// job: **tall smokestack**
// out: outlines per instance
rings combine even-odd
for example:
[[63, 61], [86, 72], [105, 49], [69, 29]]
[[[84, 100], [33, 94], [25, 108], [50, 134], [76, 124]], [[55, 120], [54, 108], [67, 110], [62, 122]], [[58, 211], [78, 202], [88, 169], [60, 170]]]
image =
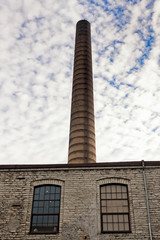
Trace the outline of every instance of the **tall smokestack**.
[[73, 76], [72, 97], [71, 116], [70, 129], [69, 148], [68, 163], [71, 164], [88, 163], [92, 163], [96, 162], [95, 137], [94, 113], [93, 92], [92, 62], [91, 43], [91, 38], [90, 23], [85, 20], [80, 20], [76, 26], [76, 37], [75, 48], [74, 67]]

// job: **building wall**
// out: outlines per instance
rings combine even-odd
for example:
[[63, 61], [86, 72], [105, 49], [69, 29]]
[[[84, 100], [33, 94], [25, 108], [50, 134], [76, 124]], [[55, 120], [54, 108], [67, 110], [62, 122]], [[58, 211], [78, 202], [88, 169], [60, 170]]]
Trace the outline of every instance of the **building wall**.
[[[66, 163], [66, 167], [38, 168], [19, 168], [0, 169], [0, 239], [3, 240], [52, 240], [77, 240], [81, 239], [102, 240], [113, 239], [122, 240], [148, 240], [149, 236], [146, 203], [142, 167], [140, 166], [115, 166], [73, 167], [69, 167]], [[131, 233], [101, 234], [100, 204], [100, 185], [107, 183], [123, 183], [128, 185], [131, 228]], [[30, 234], [30, 227], [33, 193], [34, 187], [41, 184], [59, 184], [62, 188], [60, 216], [60, 230], [58, 234], [50, 234], [46, 235], [42, 234]], [[152, 165], [145, 168], [149, 199], [150, 209], [151, 224], [153, 235], [153, 240], [160, 240], [160, 229], [159, 225], [160, 221], [160, 165], [156, 166]]]

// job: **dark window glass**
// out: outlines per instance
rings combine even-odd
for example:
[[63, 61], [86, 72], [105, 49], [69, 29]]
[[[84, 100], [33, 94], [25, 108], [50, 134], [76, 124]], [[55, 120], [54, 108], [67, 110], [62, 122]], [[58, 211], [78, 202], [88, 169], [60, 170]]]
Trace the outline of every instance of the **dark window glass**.
[[127, 185], [113, 184], [109, 184], [107, 185], [102, 185], [100, 188], [101, 211], [101, 226], [102, 232], [129, 232], [130, 230], [129, 213], [129, 209], [128, 192]]
[[57, 233], [59, 229], [59, 224], [60, 204], [61, 188], [60, 186], [52, 185], [42, 185], [44, 186], [39, 186], [35, 187], [34, 191], [33, 204], [32, 211], [31, 232], [34, 233]]

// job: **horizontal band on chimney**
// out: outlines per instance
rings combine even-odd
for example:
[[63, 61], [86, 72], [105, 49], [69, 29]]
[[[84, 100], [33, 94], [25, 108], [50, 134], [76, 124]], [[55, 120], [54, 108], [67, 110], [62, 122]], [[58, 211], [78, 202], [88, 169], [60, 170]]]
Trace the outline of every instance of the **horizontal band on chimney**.
[[72, 116], [77, 113], [78, 114], [82, 114], [82, 113], [84, 114], [79, 116], [87, 116], [85, 115], [89, 116], [86, 114], [89, 114], [93, 116], [94, 118], [94, 114], [93, 109], [89, 108], [89, 106], [88, 105], [85, 105], [81, 106], [72, 106], [72, 110], [71, 115]]
[[84, 73], [85, 74], [86, 73], [91, 76], [92, 76], [92, 72], [91, 71], [89, 72], [87, 67], [82, 68], [84, 67], [80, 67], [75, 70], [74, 71], [74, 76], [76, 76], [79, 72], [80, 74]]
[[[77, 64], [79, 65], [80, 63], [78, 62], [82, 61], [88, 66], [92, 65], [92, 62], [90, 61], [88, 61], [88, 56], [84, 55], [80, 55], [82, 56], [77, 56], [74, 60], [74, 64], [77, 68], [78, 67]], [[85, 63], [85, 62], [86, 62], [87, 63]], [[92, 72], [92, 71], [91, 70], [91, 72]]]
[[84, 129], [76, 129], [78, 130], [74, 130], [70, 132], [70, 137], [73, 138], [74, 138], [74, 134], [77, 136], [75, 137], [80, 136], [93, 136], [94, 138], [95, 134], [93, 131]]
[[84, 124], [76, 124], [72, 125], [72, 129], [74, 130], [75, 129], [90, 129], [94, 131], [94, 126], [89, 125], [91, 124], [85, 123], [86, 124], [82, 123]]
[[91, 51], [91, 45], [87, 42], [79, 42], [75, 50], [77, 50], [81, 47], [85, 48], [89, 48], [87, 49]]
[[71, 113], [71, 118], [74, 119], [78, 117], [82, 117], [93, 118], [94, 120], [94, 114], [89, 112], [90, 111], [79, 111]]
[[94, 150], [95, 148], [96, 147], [92, 144], [87, 142], [88, 143], [82, 144], [84, 143], [75, 143], [70, 145], [69, 148], [72, 148], [78, 146], [82, 146], [87, 149], [89, 147], [93, 148]]
[[91, 55], [90, 51], [81, 50], [77, 50], [76, 55], [75, 53], [74, 59], [78, 58], [79, 55], [86, 55], [87, 58], [90, 58], [91, 56]]
[[70, 138], [69, 142], [72, 143], [70, 142], [74, 143], [72, 142], [76, 143], [80, 142], [79, 143], [85, 142], [83, 143], [89, 143], [87, 142], [91, 143], [95, 143], [95, 138], [93, 138], [90, 136], [82, 136], [84, 137], [80, 136], [76, 136], [78, 137]]
[[73, 106], [72, 107], [72, 114], [78, 112], [88, 112], [92, 114], [93, 114], [94, 117], [94, 112], [93, 108], [88, 105], [77, 105], [79, 106], [75, 105]]
[[91, 98], [93, 97], [93, 93], [90, 89], [86, 88], [81, 88], [77, 89], [73, 89], [72, 96], [73, 97], [78, 95], [81, 94], [85, 95], [87, 98], [87, 96]]
[[88, 151], [89, 150], [93, 152], [95, 152], [95, 147], [94, 146], [90, 144], [91, 145], [87, 144], [82, 144], [78, 143], [80, 144], [76, 143], [78, 144], [74, 144], [69, 147], [70, 152], [74, 151], [83, 150], [87, 150]]
[[95, 163], [95, 160], [88, 158], [83, 158], [85, 157], [81, 158], [74, 158], [69, 161], [69, 164], [75, 164], [75, 161], [77, 164], [90, 163]]
[[87, 156], [91, 158], [92, 160], [92, 156], [95, 157], [95, 155], [96, 157], [95, 152], [90, 151], [86, 150], [76, 150], [78, 151], [73, 151], [69, 153], [69, 160], [71, 156], [74, 155], [79, 155], [77, 156], [82, 157], [86, 156], [87, 158]]
[[93, 84], [92, 79], [89, 75], [87, 77], [85, 74], [81, 74], [81, 75], [76, 76], [75, 81], [73, 84], [73, 86], [78, 84], [79, 83], [86, 83], [92, 86], [93, 88]]
[[84, 45], [83, 47], [81, 43], [81, 45], [79, 44], [76, 49], [75, 52], [75, 56], [80, 52], [82, 51], [83, 54], [83, 52], [87, 53], [88, 56], [88, 52], [90, 56], [91, 52], [91, 48], [87, 46], [84, 47]]
[[89, 58], [87, 54], [83, 53], [85, 54], [80, 54], [75, 57], [74, 58], [74, 63], [79, 60], [82, 59], [84, 59], [86, 61], [88, 58], [89, 63], [93, 63], [92, 62]]
[[[93, 92], [92, 88], [87, 84], [89, 83], [84, 84], [86, 83], [80, 83], [80, 84], [79, 88], [77, 83], [77, 87], [72, 86], [74, 87], [72, 89], [73, 93], [72, 91], [72, 96], [76, 95], [77, 93], [81, 95], [82, 93], [82, 95], [85, 94], [84, 96], [87, 96], [85, 97], [89, 96], [93, 96]], [[92, 98], [89, 100], [92, 101]]]
[[88, 81], [86, 80], [88, 79], [82, 79], [84, 80], [79, 80], [79, 82], [77, 81], [75, 81], [73, 85], [73, 89], [74, 89], [78, 86], [80, 86], [81, 88], [81, 86], [86, 88], [89, 87], [93, 92], [93, 87], [91, 83]]
[[85, 60], [81, 60], [77, 59], [79, 60], [74, 64], [77, 68], [81, 68], [80, 67], [89, 69], [90, 68], [90, 64], [92, 63], [89, 63]]
[[[76, 104], [76, 106], [80, 106], [86, 104], [85, 100], [87, 99], [87, 95], [86, 98], [82, 95], [79, 96], [75, 97], [72, 103], [73, 108]], [[90, 105], [93, 105], [92, 102], [90, 99], [88, 102], [88, 106], [92, 106]], [[82, 98], [81, 96], [82, 96], [84, 97]], [[93, 110], [93, 106], [92, 107]]]
[[84, 123], [93, 124], [94, 126], [94, 119], [93, 118], [85, 117], [76, 117], [73, 119], [71, 119], [71, 127], [76, 123]]

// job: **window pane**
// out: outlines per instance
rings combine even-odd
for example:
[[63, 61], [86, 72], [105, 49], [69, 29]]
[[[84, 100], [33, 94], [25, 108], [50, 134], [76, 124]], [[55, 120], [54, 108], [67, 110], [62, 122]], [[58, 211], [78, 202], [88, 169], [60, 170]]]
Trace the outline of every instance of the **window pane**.
[[48, 207], [44, 207], [44, 213], [47, 214], [49, 213], [49, 208]]
[[104, 193], [105, 194], [102, 193], [101, 195], [101, 199], [106, 199], [106, 194]]
[[49, 216], [48, 219], [49, 224], [50, 223], [54, 223], [53, 222], [54, 217], [53, 216]]
[[121, 193], [117, 193], [117, 199], [121, 199], [122, 198], [122, 194]]
[[60, 194], [56, 194], [55, 196], [55, 200], [59, 200], [60, 198]]
[[112, 220], [112, 215], [108, 215], [108, 222], [110, 222], [111, 224]]
[[59, 213], [59, 208], [55, 208], [54, 211], [54, 213]]
[[43, 208], [38, 208], [38, 214], [42, 214], [43, 212]]
[[56, 187], [56, 193], [60, 194], [60, 187]]
[[118, 215], [113, 215], [113, 222], [118, 222]]
[[56, 195], [52, 193], [51, 195], [50, 193], [50, 200], [54, 200], [55, 196]]
[[105, 193], [106, 191], [105, 186], [101, 187], [101, 193]]
[[38, 207], [38, 201], [35, 201], [33, 205], [33, 207]]
[[[54, 207], [55, 202], [53, 201], [49, 201], [49, 207]], [[57, 206], [59, 206], [58, 204]], [[59, 203], [59, 202], [58, 201], [58, 203]]]
[[39, 200], [44, 200], [44, 194], [40, 193], [39, 198]]
[[122, 222], [120, 223], [124, 222], [123, 217], [123, 215], [119, 215], [119, 222]]
[[38, 213], [38, 208], [33, 208], [33, 214], [34, 214]]
[[114, 225], [114, 231], [118, 231], [118, 223], [114, 223], [113, 227]]
[[54, 225], [58, 225], [58, 216], [54, 216]]
[[[48, 210], [49, 214], [52, 214], [54, 212], [53, 209], [54, 208], [49, 208]], [[57, 213], [58, 213], [58, 212], [57, 211]]]
[[111, 193], [111, 186], [109, 185], [106, 186], [106, 191], [107, 193]]
[[125, 229], [124, 228], [124, 224], [123, 223], [119, 223], [119, 231], [124, 231]]
[[106, 197], [107, 195], [106, 199], [112, 199], [112, 194], [111, 193], [107, 193]]
[[122, 187], [122, 192], [125, 193], [127, 192], [127, 190], [126, 186], [122, 186], [124, 185], [120, 186]]
[[40, 225], [38, 226], [42, 225], [42, 216], [37, 216], [37, 225]]
[[45, 186], [41, 186], [43, 187], [40, 187], [40, 194], [43, 195], [44, 195], [45, 190]]
[[107, 215], [103, 215], [103, 222], [107, 222]]
[[104, 223], [103, 226], [103, 231], [108, 231], [107, 224]]
[[107, 208], [106, 207], [102, 207], [102, 213], [106, 213], [107, 212]]
[[116, 193], [116, 186], [114, 185], [112, 185], [112, 193]]
[[39, 194], [39, 187], [38, 187], [36, 188], [35, 189], [35, 194]]
[[105, 207], [107, 203], [106, 200], [102, 200], [101, 202], [102, 208], [104, 205]]
[[116, 193], [112, 193], [112, 199], [116, 199], [117, 197]]
[[108, 231], [113, 231], [113, 224], [112, 223], [108, 223]]
[[37, 216], [33, 216], [32, 224], [33, 223], [34, 225], [37, 221]]
[[46, 225], [47, 227], [48, 220], [48, 216], [45, 216], [44, 214], [43, 219], [43, 225]]
[[127, 199], [127, 193], [122, 193], [122, 197], [123, 199]]
[[122, 192], [121, 187], [121, 185], [117, 185], [117, 192], [121, 193]]
[[35, 195], [34, 198], [36, 200], [40, 199], [39, 198], [39, 195]]
[[124, 222], [126, 222], [127, 224], [128, 220], [128, 215], [124, 215]]
[[47, 192], [45, 195], [45, 200], [49, 200], [49, 196], [50, 196]]
[[125, 231], [129, 231], [129, 223], [125, 223], [124, 225], [125, 227]]
[[45, 190], [45, 194], [49, 194], [50, 192], [50, 186], [46, 186]]
[[55, 207], [59, 207], [60, 203], [59, 201], [55, 201]]
[[48, 201], [44, 201], [44, 206], [45, 208], [49, 208], [49, 206], [50, 202]]
[[44, 202], [42, 201], [39, 202], [39, 207], [43, 207], [44, 206]]
[[51, 186], [51, 190], [50, 193], [55, 193], [56, 189], [55, 186]]

